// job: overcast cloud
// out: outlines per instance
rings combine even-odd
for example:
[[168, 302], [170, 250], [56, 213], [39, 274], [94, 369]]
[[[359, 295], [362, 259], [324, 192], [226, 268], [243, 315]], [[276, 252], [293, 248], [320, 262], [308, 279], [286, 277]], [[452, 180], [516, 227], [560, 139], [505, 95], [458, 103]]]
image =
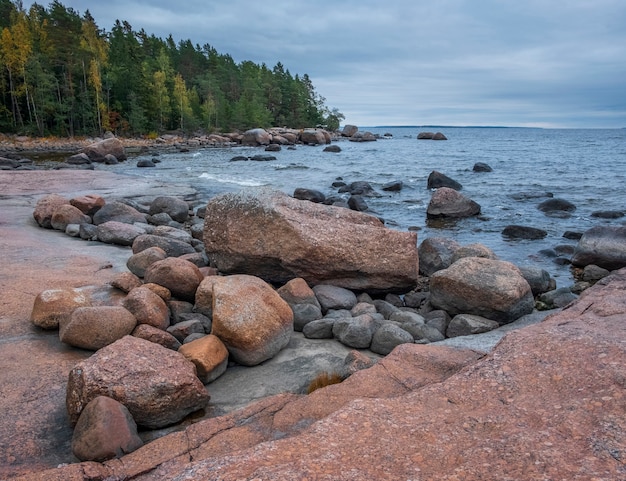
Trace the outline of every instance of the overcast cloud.
[[294, 75], [307, 73], [328, 107], [337, 107], [346, 117], [345, 122], [363, 126], [390, 125], [491, 125], [558, 127], [626, 127], [626, 0], [439, 0], [285, 1], [232, 0], [228, 2], [157, 0], [60, 0], [82, 14], [88, 9], [100, 27], [110, 32], [116, 19], [129, 21], [133, 28], [164, 38], [171, 34], [176, 41], [189, 39], [195, 44], [208, 44], [240, 61], [249, 60], [272, 67], [279, 61]]

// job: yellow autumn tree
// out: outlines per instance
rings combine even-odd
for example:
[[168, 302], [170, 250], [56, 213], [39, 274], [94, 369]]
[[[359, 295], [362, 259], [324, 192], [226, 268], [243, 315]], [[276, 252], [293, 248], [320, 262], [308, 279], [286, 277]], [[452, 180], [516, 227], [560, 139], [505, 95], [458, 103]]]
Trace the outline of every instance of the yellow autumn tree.
[[100, 30], [88, 10], [87, 10], [82, 21], [82, 36], [80, 42], [81, 48], [89, 55], [88, 76], [88, 82], [92, 87], [94, 91], [95, 103], [95, 110], [97, 119], [98, 127], [101, 131], [110, 129], [107, 105], [103, 100], [102, 91], [102, 79], [101, 74], [102, 68], [107, 65], [108, 57], [108, 44], [105, 37]]

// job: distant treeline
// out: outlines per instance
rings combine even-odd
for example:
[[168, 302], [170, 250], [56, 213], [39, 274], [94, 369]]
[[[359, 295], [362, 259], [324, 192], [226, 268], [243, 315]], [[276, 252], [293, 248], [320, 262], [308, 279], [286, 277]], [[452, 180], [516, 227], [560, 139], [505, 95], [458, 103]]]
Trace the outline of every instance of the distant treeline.
[[279, 62], [272, 68], [247, 61], [236, 63], [230, 55], [219, 53], [208, 44], [194, 46], [190, 40], [175, 42], [171, 35], [165, 40], [147, 34], [143, 29], [135, 32], [129, 22], [117, 20], [110, 33], [101, 29], [87, 10], [83, 15], [55, 0], [46, 8], [35, 3], [27, 12], [20, 1], [0, 0], [0, 131], [7, 133], [66, 136], [93, 135], [108, 131], [127, 136], [152, 135], [171, 130], [194, 131], [229, 131], [254, 127], [285, 126], [298, 128], [321, 125], [334, 130], [345, 117], [336, 109], [328, 110], [307, 74], [294, 76]]

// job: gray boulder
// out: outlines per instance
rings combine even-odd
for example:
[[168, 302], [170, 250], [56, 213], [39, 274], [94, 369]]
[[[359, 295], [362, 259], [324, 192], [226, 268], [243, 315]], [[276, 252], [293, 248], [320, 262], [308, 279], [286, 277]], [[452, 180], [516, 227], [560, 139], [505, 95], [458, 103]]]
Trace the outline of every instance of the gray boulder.
[[333, 310], [342, 309], [351, 310], [357, 303], [357, 299], [355, 294], [351, 290], [336, 286], [324, 284], [313, 286], [313, 292], [314, 292], [323, 312], [333, 309]]
[[493, 330], [499, 327], [499, 323], [497, 322], [480, 316], [467, 314], [458, 314], [452, 318], [446, 332], [447, 337], [454, 337], [478, 334]]
[[185, 254], [191, 254], [196, 252], [193, 246], [186, 242], [175, 239], [153, 234], [144, 234], [136, 237], [132, 245], [132, 249], [133, 255], [151, 247], [159, 247], [164, 250], [169, 257], [178, 257]]
[[458, 191], [462, 189], [462, 185], [458, 182], [444, 174], [438, 171], [432, 171], [429, 175], [427, 182], [427, 189], [437, 189], [443, 187], [447, 187]]
[[185, 222], [189, 217], [189, 206], [187, 202], [178, 198], [170, 196], [158, 196], [150, 203], [149, 214], [152, 216], [161, 213], [166, 213], [174, 220], [178, 222]]
[[580, 239], [577, 245], [571, 260], [573, 265], [582, 267], [593, 264], [608, 270], [612, 271], [626, 266], [626, 226], [596, 226], [586, 231]]
[[414, 343], [414, 337], [408, 332], [392, 323], [386, 323], [378, 328], [373, 334], [370, 349], [372, 352], [383, 355], [387, 355], [397, 346], [401, 344], [410, 343]]
[[99, 225], [109, 221], [116, 221], [131, 224], [136, 222], [141, 223], [146, 223], [146, 216], [133, 207], [121, 202], [108, 202], [95, 213], [93, 217], [93, 222], [95, 225]]
[[426, 276], [430, 276], [439, 270], [447, 268], [452, 264], [452, 259], [455, 252], [462, 246], [452, 239], [441, 237], [430, 237], [423, 240], [419, 246], [418, 250], [420, 263], [420, 272]]
[[135, 225], [117, 221], [108, 221], [96, 226], [96, 234], [99, 241], [110, 244], [128, 246], [132, 245], [136, 237], [145, 233], [144, 229]]

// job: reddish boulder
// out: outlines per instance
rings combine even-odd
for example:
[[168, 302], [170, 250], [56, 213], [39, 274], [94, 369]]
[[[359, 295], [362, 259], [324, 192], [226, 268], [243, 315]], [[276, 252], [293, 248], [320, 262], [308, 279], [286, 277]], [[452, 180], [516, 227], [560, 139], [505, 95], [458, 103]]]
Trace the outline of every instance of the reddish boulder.
[[153, 263], [146, 269], [143, 280], [147, 283], [152, 283], [160, 285], [170, 290], [172, 295], [178, 299], [193, 302], [195, 298], [197, 288], [204, 277], [196, 265], [186, 260], [175, 257], [169, 257]]
[[138, 324], [131, 334], [136, 337], [159, 344], [164, 347], [176, 351], [180, 348], [181, 344], [178, 339], [168, 332], [147, 324]]
[[449, 187], [441, 187], [434, 192], [427, 208], [427, 218], [431, 219], [442, 218], [462, 218], [474, 216], [480, 214], [481, 208], [479, 204]]
[[93, 216], [101, 207], [105, 205], [105, 201], [103, 197], [95, 194], [86, 194], [86, 195], [75, 197], [70, 200], [70, 204], [76, 207], [82, 211], [85, 215]]
[[178, 351], [182, 354], [190, 361], [194, 363], [199, 379], [205, 384], [209, 383], [216, 379], [226, 371], [228, 364], [228, 351], [225, 345], [217, 336], [210, 334], [182, 345]]
[[76, 224], [91, 223], [91, 219], [88, 215], [84, 214], [77, 208], [69, 204], [63, 204], [56, 208], [51, 218], [51, 227], [56, 230], [65, 231], [68, 224]]
[[117, 138], [114, 137], [106, 139], [91, 144], [83, 149], [83, 151], [89, 158], [92, 162], [105, 162], [108, 154], [112, 155], [119, 161], [123, 161], [127, 159], [127, 157], [123, 143]]
[[76, 457], [82, 461], [102, 461], [121, 456], [134, 451], [143, 445], [142, 441], [137, 432], [137, 426], [127, 408], [117, 401], [105, 396], [98, 396], [87, 404], [81, 414], [75, 427], [72, 442], [72, 451]]
[[79, 307], [83, 307], [91, 305], [89, 297], [83, 290], [70, 288], [71, 289], [51, 289], [43, 291], [36, 296], [30, 318], [30, 321], [36, 326], [45, 329], [57, 329], [61, 320], [68, 320], [74, 310]]
[[70, 200], [58, 194], [50, 194], [43, 197], [37, 201], [35, 208], [33, 212], [33, 216], [38, 225], [42, 227], [51, 229], [52, 227], [51, 220], [52, 222], [52, 217], [55, 211], [59, 206], [69, 204]]
[[153, 247], [149, 247], [129, 257], [126, 265], [129, 270], [138, 277], [143, 278], [146, 270], [150, 265], [157, 261], [163, 260], [167, 257], [167, 253], [160, 247], [155, 246]]
[[138, 322], [135, 318], [126, 308], [119, 306], [93, 306], [91, 307], [80, 307], [74, 310], [67, 321], [61, 320], [59, 327], [59, 337], [62, 343], [89, 350], [97, 350], [116, 341], [132, 332]]
[[387, 229], [376, 217], [346, 209], [297, 200], [281, 192], [261, 190], [227, 194], [215, 197], [207, 205], [204, 232], [204, 241], [207, 255], [222, 273], [250, 273], [270, 282], [284, 283], [296, 277], [302, 277], [311, 285], [325, 283], [356, 290], [380, 291], [399, 290], [405, 292], [416, 285], [418, 274], [417, 237], [415, 233]]
[[126, 406], [138, 425], [153, 429], [159, 428], [178, 422], [188, 414], [205, 407], [209, 400], [209, 395], [197, 376], [194, 364], [185, 359], [183, 355], [154, 343], [132, 336], [127, 336], [101, 349], [89, 358], [81, 362], [70, 372], [67, 387], [66, 406], [71, 424], [75, 424], [85, 406], [97, 396], [106, 395], [115, 399]]
[[170, 313], [166, 303], [162, 298], [148, 287], [144, 286], [140, 286], [131, 290], [121, 304], [136, 317], [137, 324], [146, 324], [165, 331], [170, 324]]
[[446, 269], [435, 272], [430, 278], [430, 303], [436, 309], [441, 309], [453, 316], [459, 314], [473, 314], [497, 321], [501, 324], [510, 322], [532, 312], [534, 307], [534, 300], [530, 286], [516, 266], [508, 262], [475, 257], [467, 257], [459, 260]]
[[293, 329], [293, 314], [291, 308], [276, 292], [271, 286], [259, 278], [247, 275], [207, 277], [200, 285], [196, 302], [196, 310], [200, 312], [212, 311], [212, 333], [224, 342], [234, 361], [240, 364], [253, 366], [273, 357], [289, 342]]
[[246, 146], [250, 146], [269, 145], [271, 141], [271, 134], [264, 129], [260, 128], [256, 128], [246, 131], [243, 135], [241, 141], [242, 145]]

